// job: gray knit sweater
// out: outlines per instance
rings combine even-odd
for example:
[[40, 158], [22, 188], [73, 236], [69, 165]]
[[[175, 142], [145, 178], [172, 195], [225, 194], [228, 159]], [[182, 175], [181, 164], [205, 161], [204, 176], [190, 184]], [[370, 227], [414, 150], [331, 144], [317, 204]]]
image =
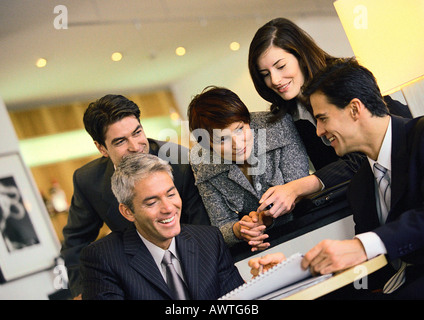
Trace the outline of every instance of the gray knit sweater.
[[193, 147], [190, 152], [190, 161], [198, 189], [210, 218], [211, 224], [220, 228], [226, 242], [230, 246], [242, 241], [235, 237], [232, 228], [234, 223], [240, 220], [242, 216], [256, 210], [259, 205], [259, 200], [268, 188], [301, 178], [309, 174], [309, 165], [306, 152], [297, 132], [290, 115], [286, 115], [282, 120], [274, 123], [267, 123], [270, 116], [269, 112], [256, 112], [251, 114], [251, 122], [250, 126], [253, 131], [254, 141], [254, 147], [249, 161], [252, 165], [251, 171], [253, 186], [236, 164], [220, 161], [218, 155], [208, 149], [204, 149], [198, 144]]

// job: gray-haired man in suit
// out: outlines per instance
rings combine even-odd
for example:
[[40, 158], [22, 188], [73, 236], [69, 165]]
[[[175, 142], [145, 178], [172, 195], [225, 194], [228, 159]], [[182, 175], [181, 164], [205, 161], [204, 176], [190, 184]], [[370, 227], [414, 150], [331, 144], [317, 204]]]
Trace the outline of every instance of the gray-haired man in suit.
[[[218, 229], [210, 226], [190, 225], [180, 225], [182, 201], [172, 179], [171, 167], [160, 158], [147, 154], [138, 153], [125, 157], [119, 165], [112, 178], [112, 189], [119, 202], [119, 209], [122, 215], [133, 224], [123, 232], [113, 232], [104, 238], [89, 245], [81, 252], [81, 269], [83, 288], [82, 299], [140, 299], [147, 300], [174, 299], [186, 299], [205, 300], [216, 299], [244, 283], [237, 269]], [[172, 263], [186, 291], [182, 298], [172, 292], [171, 277], [162, 261], [167, 252], [171, 251]]]
[[119, 213], [119, 204], [111, 189], [111, 178], [117, 165], [125, 155], [136, 153], [148, 153], [169, 161], [173, 171], [175, 185], [184, 203], [181, 216], [181, 222], [189, 224], [210, 224], [208, 215], [205, 209], [194, 180], [194, 176], [188, 161], [188, 149], [180, 145], [148, 138], [140, 121], [140, 109], [134, 102], [121, 95], [109, 94], [89, 104], [84, 114], [84, 125], [102, 156], [86, 164], [75, 171], [73, 178], [74, 192], [71, 203], [67, 225], [63, 228], [64, 242], [61, 250], [68, 272], [70, 289], [73, 296], [80, 297], [81, 289], [79, 270], [79, 256], [82, 249], [94, 240], [98, 238], [100, 229], [105, 223], [111, 231], [123, 231], [131, 223]]

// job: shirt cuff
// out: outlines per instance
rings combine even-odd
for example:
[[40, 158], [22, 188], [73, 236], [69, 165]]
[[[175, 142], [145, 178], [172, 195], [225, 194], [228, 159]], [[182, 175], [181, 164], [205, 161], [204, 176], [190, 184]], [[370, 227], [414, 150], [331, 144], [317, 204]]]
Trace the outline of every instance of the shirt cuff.
[[355, 238], [359, 239], [364, 247], [367, 257], [368, 260], [373, 258], [381, 254], [386, 254], [387, 252], [385, 245], [377, 234], [373, 232], [367, 232], [365, 233], [359, 234], [355, 236]]
[[322, 186], [321, 190], [320, 191], [324, 190], [325, 189], [325, 185], [322, 180], [318, 177], [317, 178], [321, 184]]

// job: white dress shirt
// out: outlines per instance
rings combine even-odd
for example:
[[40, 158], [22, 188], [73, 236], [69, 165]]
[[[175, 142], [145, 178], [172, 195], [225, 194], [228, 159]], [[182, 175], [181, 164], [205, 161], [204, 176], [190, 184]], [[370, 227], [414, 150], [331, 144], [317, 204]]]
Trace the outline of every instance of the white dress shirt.
[[[162, 249], [146, 239], [137, 231], [138, 234], [145, 245], [151, 254], [166, 283], [166, 272], [165, 267], [162, 263], [163, 258], [166, 251]], [[172, 254], [172, 262], [179, 276], [186, 282], [184, 277], [179, 259], [176, 248], [175, 238], [173, 238], [170, 245], [168, 249]]]
[[[392, 138], [392, 122], [391, 117], [389, 123], [377, 160], [377, 161], [372, 160], [368, 157], [369, 165], [373, 168], [375, 161], [387, 169], [391, 181], [391, 160]], [[387, 253], [386, 247], [377, 234], [373, 232], [366, 232], [355, 236], [362, 242], [365, 249], [368, 259], [372, 259], [378, 255]], [[384, 200], [379, 195], [377, 183], [375, 181], [375, 185], [376, 199], [378, 200], [377, 207], [377, 211], [379, 215], [380, 224], [384, 224], [388, 214], [388, 210], [384, 204]], [[391, 187], [389, 190], [391, 191]]]

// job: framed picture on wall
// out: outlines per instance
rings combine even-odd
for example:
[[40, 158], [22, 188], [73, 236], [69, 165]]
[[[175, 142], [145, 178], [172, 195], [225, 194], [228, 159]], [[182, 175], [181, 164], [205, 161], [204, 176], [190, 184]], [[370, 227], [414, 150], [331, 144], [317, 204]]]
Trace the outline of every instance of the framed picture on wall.
[[9, 281], [53, 266], [59, 253], [59, 242], [50, 221], [48, 214], [29, 171], [24, 164], [19, 153], [0, 156], [0, 272], [0, 281]]

